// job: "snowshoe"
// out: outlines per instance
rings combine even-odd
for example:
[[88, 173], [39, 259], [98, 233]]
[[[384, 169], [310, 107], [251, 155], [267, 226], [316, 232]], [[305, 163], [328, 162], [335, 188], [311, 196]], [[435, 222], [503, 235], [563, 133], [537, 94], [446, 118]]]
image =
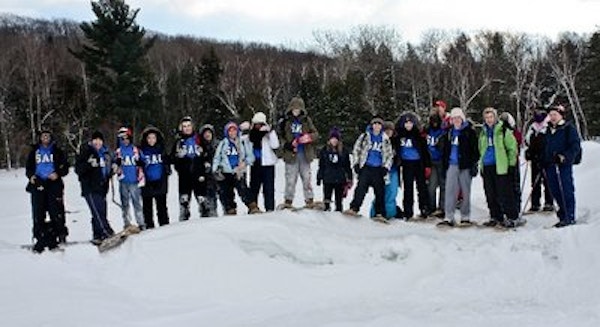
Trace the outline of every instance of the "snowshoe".
[[384, 217], [381, 215], [377, 215], [373, 217], [372, 220], [376, 222], [381, 223], [388, 225], [390, 224], [389, 220]]

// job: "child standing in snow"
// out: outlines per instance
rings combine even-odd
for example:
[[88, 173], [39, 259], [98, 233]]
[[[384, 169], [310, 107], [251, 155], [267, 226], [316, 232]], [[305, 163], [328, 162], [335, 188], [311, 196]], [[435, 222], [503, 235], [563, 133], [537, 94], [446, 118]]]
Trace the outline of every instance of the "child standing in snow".
[[244, 203], [248, 207], [250, 215], [261, 212], [256, 203], [251, 201], [248, 187], [246, 181], [246, 172], [247, 166], [252, 165], [254, 161], [254, 156], [251, 149], [245, 146], [240, 137], [238, 125], [233, 122], [228, 122], [224, 128], [224, 133], [225, 137], [219, 144], [215, 153], [212, 166], [213, 174], [218, 171], [222, 172], [224, 179], [220, 183], [225, 204], [225, 215], [233, 215], [237, 214], [234, 190], [237, 190], [238, 194]]
[[[139, 148], [132, 144], [132, 129], [125, 127], [120, 127], [117, 137], [117, 147], [113, 164], [113, 169], [119, 180], [119, 189], [121, 204], [122, 216], [124, 225], [123, 229], [133, 233], [139, 232], [141, 230], [145, 229], [145, 224], [142, 210], [140, 181], [143, 181], [143, 171], [140, 166], [142, 165], [140, 158]], [[131, 219], [129, 212], [130, 202], [133, 206], [133, 211], [137, 225], [133, 225]]]
[[414, 197], [414, 184], [416, 184], [418, 195], [418, 204], [420, 211], [420, 218], [426, 218], [429, 214], [429, 199], [427, 189], [426, 180], [430, 177], [431, 171], [431, 158], [427, 146], [427, 141], [420, 127], [418, 117], [413, 112], [408, 112], [401, 115], [396, 126], [399, 142], [399, 148], [396, 150], [401, 160], [402, 174], [402, 180], [404, 187], [403, 207], [405, 219], [409, 219], [413, 218]]
[[[219, 189], [217, 181], [214, 174], [212, 174], [212, 164], [216, 149], [219, 143], [215, 136], [215, 130], [213, 125], [209, 124], [204, 124], [199, 130], [200, 144], [204, 158], [205, 186], [204, 197], [205, 195], [205, 200], [201, 206], [201, 217], [217, 217], [217, 197], [219, 193]], [[224, 201], [222, 203], [223, 207], [225, 207]], [[222, 202], [224, 200], [220, 197]]]
[[76, 160], [75, 170], [79, 178], [81, 186], [81, 194], [85, 199], [90, 209], [92, 217], [93, 242], [98, 245], [105, 239], [115, 234], [107, 219], [107, 207], [106, 196], [108, 192], [109, 184], [111, 177], [111, 164], [112, 160], [109, 149], [104, 145], [104, 135], [97, 131], [92, 134], [90, 142], [83, 146]]
[[383, 131], [383, 125], [384, 121], [381, 117], [377, 116], [371, 120], [366, 132], [360, 135], [355, 143], [353, 150], [354, 169], [358, 176], [358, 184], [354, 192], [354, 197], [348, 210], [344, 211], [344, 215], [357, 216], [361, 207], [369, 187], [373, 187], [375, 195], [375, 218], [385, 219], [385, 207], [384, 202], [386, 177], [392, 165], [394, 154], [390, 139]]
[[285, 187], [284, 202], [279, 208], [292, 208], [296, 187], [297, 179], [300, 177], [303, 186], [305, 205], [308, 208], [314, 208], [314, 195], [311, 180], [311, 163], [315, 157], [314, 142], [318, 142], [318, 133], [310, 117], [308, 116], [303, 99], [299, 97], [294, 97], [289, 104], [284, 121], [282, 122], [283, 156], [285, 163]]
[[332, 194], [335, 193], [335, 211], [343, 212], [343, 204], [342, 204], [344, 188], [347, 182], [352, 179], [352, 173], [349, 153], [342, 144], [340, 131], [334, 127], [329, 134], [329, 139], [327, 145], [322, 148], [319, 154], [319, 165], [317, 173], [317, 186], [323, 184], [324, 204], [324, 211], [331, 211], [331, 202]]
[[275, 165], [278, 159], [274, 151], [279, 148], [280, 144], [276, 133], [267, 122], [267, 118], [265, 114], [261, 112], [256, 112], [252, 119], [252, 126], [249, 135], [249, 141], [252, 148], [255, 159], [253, 164], [250, 169], [250, 198], [251, 202], [258, 203], [258, 195], [262, 185], [265, 209], [267, 212], [275, 210]]
[[141, 145], [140, 149], [145, 179], [145, 184], [142, 188], [143, 210], [145, 224], [146, 228], [155, 228], [153, 217], [153, 202], [156, 202], [158, 224], [162, 226], [169, 223], [167, 204], [168, 179], [171, 172], [170, 166], [166, 152], [163, 134], [155, 126], [147, 126], [142, 133]]
[[529, 209], [530, 212], [536, 212], [540, 210], [541, 204], [540, 200], [542, 195], [542, 185], [544, 188], [544, 202], [543, 211], [554, 211], [553, 199], [548, 184], [548, 179], [543, 171], [541, 161], [543, 153], [543, 141], [547, 126], [547, 115], [545, 111], [537, 108], [534, 112], [531, 124], [525, 136], [525, 144], [527, 148], [525, 152], [525, 159], [531, 161], [531, 206]]
[[[385, 186], [385, 194], [384, 198], [385, 208], [385, 216], [387, 219], [396, 218], [402, 218], [403, 213], [397, 204], [396, 200], [400, 186], [399, 179], [399, 157], [394, 153], [394, 161], [387, 177], [387, 182]], [[390, 139], [393, 145], [395, 144], [396, 136], [395, 127], [393, 121], [384, 121], [384, 132]], [[375, 216], [375, 202], [373, 201], [370, 214], [371, 218]]]

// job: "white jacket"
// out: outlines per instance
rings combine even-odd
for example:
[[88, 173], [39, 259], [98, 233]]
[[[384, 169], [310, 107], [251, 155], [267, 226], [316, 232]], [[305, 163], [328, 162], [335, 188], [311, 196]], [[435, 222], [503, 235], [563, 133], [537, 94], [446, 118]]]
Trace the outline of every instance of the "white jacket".
[[262, 166], [274, 166], [277, 162], [278, 158], [274, 150], [278, 149], [280, 146], [279, 138], [273, 129], [262, 138], [261, 161]]

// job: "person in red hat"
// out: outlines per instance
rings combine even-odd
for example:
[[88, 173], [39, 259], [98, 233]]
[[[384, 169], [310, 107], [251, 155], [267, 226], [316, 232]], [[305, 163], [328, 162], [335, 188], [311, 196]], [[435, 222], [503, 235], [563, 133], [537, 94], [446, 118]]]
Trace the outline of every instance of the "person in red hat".
[[436, 100], [434, 103], [433, 107], [432, 112], [436, 114], [441, 118], [442, 122], [441, 128], [444, 130], [448, 130], [451, 126], [452, 125], [450, 115], [447, 111], [447, 105], [445, 101], [441, 100]]

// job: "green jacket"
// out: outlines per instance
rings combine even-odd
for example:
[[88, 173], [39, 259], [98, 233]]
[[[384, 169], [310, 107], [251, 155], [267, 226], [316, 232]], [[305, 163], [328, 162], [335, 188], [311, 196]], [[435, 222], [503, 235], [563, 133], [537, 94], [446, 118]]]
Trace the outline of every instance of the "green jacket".
[[[518, 147], [516, 139], [512, 130], [509, 128], [504, 127], [502, 122], [498, 122], [494, 127], [493, 134], [493, 140], [495, 149], [496, 171], [498, 175], [507, 175], [509, 167], [515, 167], [517, 164], [517, 155]], [[479, 135], [479, 139], [480, 167], [482, 164], [484, 155], [488, 146], [488, 141], [485, 123]]]

